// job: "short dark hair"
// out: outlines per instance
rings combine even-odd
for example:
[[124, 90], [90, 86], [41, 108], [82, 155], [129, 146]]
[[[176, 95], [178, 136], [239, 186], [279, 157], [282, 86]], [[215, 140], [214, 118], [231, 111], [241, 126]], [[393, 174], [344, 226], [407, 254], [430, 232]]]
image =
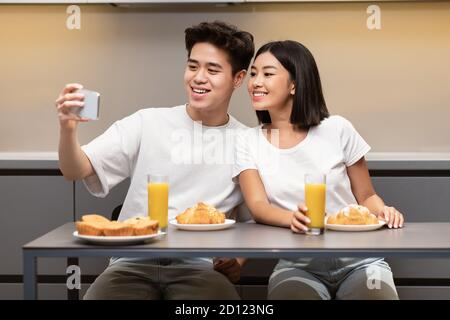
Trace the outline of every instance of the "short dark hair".
[[185, 29], [185, 43], [188, 54], [189, 57], [193, 46], [198, 43], [209, 43], [225, 51], [228, 55], [232, 70], [233, 75], [242, 70], [247, 70], [255, 50], [254, 46], [253, 37], [249, 32], [243, 31], [232, 25], [219, 21], [213, 22], [204, 22], [192, 27]]
[[[291, 78], [295, 84], [295, 91], [292, 110], [290, 117], [290, 123], [299, 128], [306, 129], [319, 124], [325, 118], [329, 117], [329, 112], [326, 105], [322, 90], [319, 72], [314, 58], [310, 51], [300, 43], [292, 40], [286, 40], [284, 41], [278, 41], [270, 42], [262, 46], [256, 53], [255, 59], [262, 53], [269, 52], [278, 60], [289, 73]], [[260, 110], [256, 112], [260, 124], [271, 123], [270, 115], [267, 110]]]

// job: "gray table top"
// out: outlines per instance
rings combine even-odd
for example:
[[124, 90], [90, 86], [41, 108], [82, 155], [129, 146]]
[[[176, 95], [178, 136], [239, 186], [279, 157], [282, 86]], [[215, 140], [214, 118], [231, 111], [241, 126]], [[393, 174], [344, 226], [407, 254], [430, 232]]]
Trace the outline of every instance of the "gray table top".
[[407, 223], [403, 229], [389, 229], [384, 227], [376, 231], [362, 232], [344, 232], [327, 230], [324, 235], [314, 236], [293, 233], [288, 229], [252, 223], [237, 223], [229, 229], [217, 231], [181, 231], [170, 226], [167, 235], [160, 239], [138, 245], [118, 246], [93, 245], [75, 238], [72, 234], [75, 229], [74, 223], [67, 223], [23, 246], [24, 252], [32, 252], [38, 256], [73, 256], [174, 257], [238, 256], [255, 257], [270, 257], [274, 258], [304, 256], [400, 256], [423, 257], [450, 257], [450, 223]]

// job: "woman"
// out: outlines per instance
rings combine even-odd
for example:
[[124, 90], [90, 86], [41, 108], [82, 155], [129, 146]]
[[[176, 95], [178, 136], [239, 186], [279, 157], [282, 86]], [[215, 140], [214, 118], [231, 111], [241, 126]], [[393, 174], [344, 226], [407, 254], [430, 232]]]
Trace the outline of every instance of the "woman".
[[[334, 213], [349, 204], [357, 203], [366, 207], [380, 219], [385, 219], [389, 228], [401, 228], [404, 222], [403, 215], [393, 207], [387, 207], [373, 189], [364, 156], [371, 149], [356, 131], [350, 122], [339, 116], [330, 116], [323, 97], [319, 74], [314, 58], [307, 48], [295, 41], [269, 42], [257, 51], [251, 71], [248, 89], [261, 126], [244, 131], [237, 139], [237, 158], [232, 178], [239, 181], [247, 205], [256, 221], [260, 223], [289, 228], [296, 233], [305, 233], [309, 220], [304, 202], [304, 173], [326, 173], [327, 183], [327, 212]], [[383, 258], [317, 258], [311, 259], [302, 258], [295, 260], [280, 260], [269, 280], [268, 299], [398, 299], [390, 268]]]

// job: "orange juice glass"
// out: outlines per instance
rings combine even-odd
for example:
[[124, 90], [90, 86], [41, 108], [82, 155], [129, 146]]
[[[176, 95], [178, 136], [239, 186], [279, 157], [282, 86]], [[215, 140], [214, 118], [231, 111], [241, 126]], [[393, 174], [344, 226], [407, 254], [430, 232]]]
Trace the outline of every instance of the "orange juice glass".
[[168, 207], [169, 185], [167, 176], [154, 174], [149, 174], [148, 177], [148, 214], [151, 219], [158, 221], [161, 231], [166, 231], [168, 224]]
[[322, 174], [305, 174], [305, 202], [307, 209], [308, 207], [307, 215], [311, 221], [311, 223], [307, 225], [309, 230], [305, 234], [316, 235], [323, 234], [324, 230], [325, 211], [326, 203], [326, 176]]

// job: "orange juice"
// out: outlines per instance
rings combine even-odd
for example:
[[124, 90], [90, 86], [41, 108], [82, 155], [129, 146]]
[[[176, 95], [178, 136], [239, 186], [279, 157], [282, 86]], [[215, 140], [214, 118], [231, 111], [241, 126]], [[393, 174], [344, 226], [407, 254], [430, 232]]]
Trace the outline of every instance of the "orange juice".
[[168, 223], [168, 201], [169, 185], [168, 183], [150, 182], [148, 185], [148, 213], [150, 218], [159, 222], [159, 227], [162, 229], [167, 227]]
[[326, 194], [326, 183], [309, 183], [305, 185], [305, 202], [307, 209], [308, 207], [307, 216], [310, 218], [311, 222], [307, 227], [314, 228], [323, 229], [324, 227], [325, 210]]

